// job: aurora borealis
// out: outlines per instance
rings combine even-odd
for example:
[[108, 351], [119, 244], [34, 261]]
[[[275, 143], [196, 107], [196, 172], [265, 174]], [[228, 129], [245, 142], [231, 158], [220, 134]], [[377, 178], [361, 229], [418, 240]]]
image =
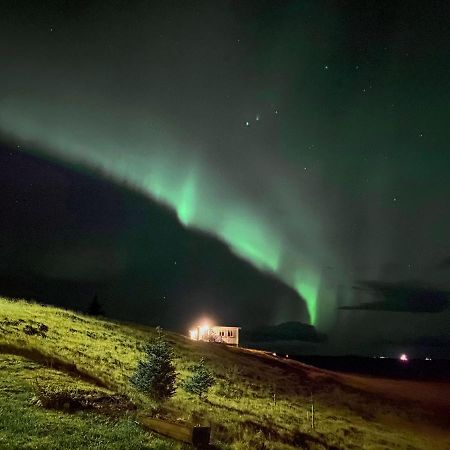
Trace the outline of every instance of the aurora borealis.
[[[1, 6], [0, 56], [3, 62], [0, 77], [0, 131], [12, 141], [46, 160], [78, 163], [102, 172], [114, 182], [127, 184], [174, 210], [183, 226], [207, 231], [229, 246], [235, 254], [292, 287], [306, 303], [310, 323], [346, 338], [350, 323], [358, 322], [362, 339], [396, 323], [395, 316], [374, 320], [374, 312], [339, 311], [341, 305], [357, 306], [365, 299], [352, 287], [361, 280], [426, 283], [437, 289], [448, 290], [448, 270], [434, 270], [450, 254], [449, 161], [450, 148], [448, 63], [449, 45], [446, 18], [450, 12], [446, 2], [417, 3], [387, 2], [338, 3], [309, 1], [263, 2], [65, 2], [51, 1], [22, 8], [19, 3], [6, 1]], [[418, 319], [425, 334], [445, 332], [448, 312]], [[398, 334], [409, 337], [407, 325]], [[373, 332], [365, 330], [374, 321]]]

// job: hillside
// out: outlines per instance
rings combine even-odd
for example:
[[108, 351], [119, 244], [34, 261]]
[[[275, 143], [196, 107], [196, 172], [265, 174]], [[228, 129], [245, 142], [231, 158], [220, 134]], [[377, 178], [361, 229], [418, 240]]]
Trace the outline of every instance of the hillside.
[[[30, 303], [0, 299], [0, 449], [42, 449], [88, 448], [105, 449], [125, 448], [154, 449], [182, 448], [179, 444], [143, 431], [134, 421], [135, 410], [127, 407], [128, 398], [140, 409], [172, 419], [211, 424], [213, 442], [216, 448], [231, 449], [358, 448], [439, 449], [450, 448], [449, 416], [450, 405], [442, 400], [449, 391], [448, 385], [414, 384], [414, 390], [428, 389], [430, 395], [408, 397], [408, 384], [397, 386], [402, 395], [396, 396], [395, 383], [386, 387], [380, 380], [344, 375], [317, 369], [288, 359], [278, 358], [262, 352], [225, 347], [219, 344], [197, 343], [175, 333], [166, 333], [177, 354], [177, 367], [181, 379], [187, 375], [189, 365], [203, 355], [219, 380], [206, 401], [201, 402], [188, 396], [180, 388], [172, 400], [158, 410], [144, 397], [136, 392], [128, 381], [141, 354], [142, 345], [155, 333], [154, 329], [93, 318], [66, 310]], [[70, 392], [106, 400], [96, 409], [69, 413], [53, 409], [45, 409], [36, 402], [36, 392]], [[315, 409], [315, 430], [311, 429], [307, 416], [312, 391]], [[441, 391], [441, 402], [428, 401], [428, 397], [437, 399], [436, 390]]]

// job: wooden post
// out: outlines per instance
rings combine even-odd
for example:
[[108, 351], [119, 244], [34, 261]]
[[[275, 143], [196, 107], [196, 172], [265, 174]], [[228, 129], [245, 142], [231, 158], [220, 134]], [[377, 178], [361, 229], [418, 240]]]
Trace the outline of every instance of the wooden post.
[[206, 448], [209, 444], [211, 428], [209, 427], [186, 425], [175, 423], [140, 415], [138, 418], [138, 423], [142, 425], [143, 427], [160, 434], [185, 443], [191, 444], [197, 448]]

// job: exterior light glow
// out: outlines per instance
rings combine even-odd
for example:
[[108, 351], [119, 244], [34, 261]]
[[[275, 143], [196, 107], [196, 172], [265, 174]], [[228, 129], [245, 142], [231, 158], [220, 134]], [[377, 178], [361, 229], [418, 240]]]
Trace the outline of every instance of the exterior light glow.
[[197, 340], [197, 334], [198, 336], [197, 329], [191, 329], [190, 331], [189, 329], [189, 334], [191, 339], [193, 340]]

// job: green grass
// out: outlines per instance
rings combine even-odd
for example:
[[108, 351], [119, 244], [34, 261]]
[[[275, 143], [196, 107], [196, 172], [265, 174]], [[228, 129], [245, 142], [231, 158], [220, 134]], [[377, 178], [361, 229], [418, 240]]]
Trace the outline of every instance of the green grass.
[[125, 415], [117, 419], [113, 419], [105, 415], [84, 412], [68, 413], [44, 409], [35, 404], [34, 389], [33, 384], [38, 383], [50, 385], [82, 388], [91, 387], [62, 373], [44, 367], [21, 357], [0, 354], [0, 449], [61, 449], [86, 448], [99, 449], [123, 449], [126, 442], [126, 448], [165, 450], [178, 448], [167, 440], [152, 436], [145, 432], [134, 422], [133, 417]]
[[[0, 379], [0, 448], [92, 448], [180, 448], [180, 446], [145, 432], [135, 424], [133, 414], [127, 413], [115, 418], [87, 412], [68, 413], [44, 409], [32, 402], [36, 384], [43, 383], [54, 389], [91, 387], [90, 378], [105, 387], [95, 387], [124, 394], [138, 405], [140, 409], [176, 419], [203, 424], [211, 424], [214, 444], [219, 448], [228, 449], [359, 448], [376, 449], [389, 448], [428, 449], [448, 448], [450, 442], [449, 434], [432, 413], [417, 405], [400, 404], [352, 387], [331, 374], [293, 361], [276, 359], [259, 352], [232, 348], [217, 344], [194, 342], [174, 333], [166, 333], [175, 348], [177, 369], [182, 379], [188, 376], [191, 364], [203, 356], [219, 381], [211, 390], [207, 401], [200, 401], [179, 389], [173, 398], [159, 408], [134, 389], [129, 380], [142, 354], [143, 343], [156, 332], [150, 328], [97, 319], [73, 312], [26, 302], [0, 299], [0, 350], [17, 353], [23, 356], [2, 356]], [[41, 323], [49, 327], [45, 335], [28, 335], [23, 331], [26, 324], [36, 327]], [[313, 431], [307, 418], [312, 390], [316, 413], [316, 427]], [[67, 373], [44, 367], [44, 363], [56, 366]], [[42, 363], [30, 362], [29, 357]]]

